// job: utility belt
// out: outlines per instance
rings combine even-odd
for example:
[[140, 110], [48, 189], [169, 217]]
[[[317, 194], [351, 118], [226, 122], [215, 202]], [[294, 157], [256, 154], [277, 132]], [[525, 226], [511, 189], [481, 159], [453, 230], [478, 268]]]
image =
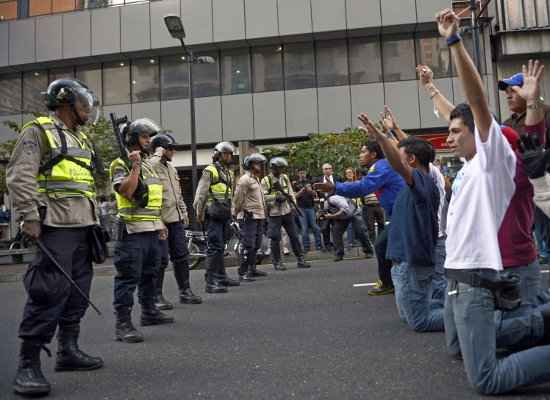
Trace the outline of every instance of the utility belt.
[[[518, 308], [521, 304], [520, 279], [518, 274], [506, 272], [501, 272], [485, 269], [460, 270], [446, 269], [445, 272], [447, 278], [473, 287], [482, 288], [492, 291], [495, 301], [495, 308], [504, 311], [512, 311]], [[449, 295], [458, 294], [458, 288], [450, 286], [449, 289]]]

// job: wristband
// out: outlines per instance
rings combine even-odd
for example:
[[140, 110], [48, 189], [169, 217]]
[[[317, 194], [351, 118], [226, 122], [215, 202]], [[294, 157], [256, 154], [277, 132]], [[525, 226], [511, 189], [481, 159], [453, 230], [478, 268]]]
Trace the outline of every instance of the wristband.
[[461, 41], [462, 39], [459, 33], [455, 33], [446, 39], [448, 47], [450, 47], [457, 43]]

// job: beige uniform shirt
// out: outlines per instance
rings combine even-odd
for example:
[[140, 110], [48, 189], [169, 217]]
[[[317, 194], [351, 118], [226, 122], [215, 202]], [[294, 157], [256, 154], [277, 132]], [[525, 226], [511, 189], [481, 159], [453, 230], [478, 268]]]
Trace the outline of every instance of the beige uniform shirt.
[[[209, 190], [212, 183], [212, 175], [206, 168], [203, 172], [198, 184], [193, 205], [195, 211], [195, 215], [200, 219], [204, 219], [205, 214], [209, 196], [211, 195]], [[231, 182], [232, 186], [231, 190], [228, 194], [228, 199], [231, 200], [232, 199], [234, 187], [233, 186], [234, 179], [233, 174], [229, 169], [221, 167], [222, 166], [218, 165], [218, 170], [222, 178], [227, 182]]]
[[[39, 175], [39, 168], [50, 159], [51, 150], [43, 131], [38, 125], [31, 125], [23, 131], [17, 143], [9, 162], [6, 173], [6, 181], [9, 193], [12, 199], [17, 221], [40, 221], [39, 208], [45, 211], [43, 225], [55, 227], [84, 227], [98, 224], [96, 201], [83, 196], [69, 196], [57, 194], [47, 194], [38, 192], [37, 176]], [[61, 120], [52, 115], [55, 125], [65, 133], [68, 144], [77, 145], [76, 138], [84, 140], [79, 132], [70, 131]]]
[[[128, 234], [140, 233], [144, 232], [159, 231], [165, 228], [164, 224], [160, 221], [140, 221], [136, 222], [125, 222], [126, 229]], [[121, 166], [118, 166], [113, 169], [112, 178], [112, 184], [113, 190], [118, 193], [118, 189], [120, 185], [129, 175], [130, 171], [126, 169]], [[142, 154], [142, 165], [148, 166], [152, 168], [151, 164], [147, 158]]]
[[262, 179], [262, 185], [267, 202], [267, 205], [269, 209], [269, 216], [283, 216], [292, 212], [292, 207], [287, 200], [281, 203], [275, 202], [275, 196], [281, 193], [274, 189], [275, 182], [279, 182], [281, 186], [290, 196], [296, 205], [295, 195], [290, 180], [286, 174], [282, 174], [277, 178], [271, 174], [270, 174]]
[[243, 219], [245, 211], [252, 213], [254, 219], [265, 219], [266, 217], [264, 193], [259, 179], [251, 174], [249, 170], [238, 179], [234, 195], [232, 207], [232, 214], [238, 218], [236, 219]]
[[187, 210], [181, 191], [180, 180], [177, 171], [169, 161], [163, 160], [160, 153], [154, 155], [150, 158], [150, 162], [160, 179], [163, 186], [163, 200], [161, 214], [161, 218], [164, 224], [179, 222], [182, 222], [187, 225], [189, 221]]

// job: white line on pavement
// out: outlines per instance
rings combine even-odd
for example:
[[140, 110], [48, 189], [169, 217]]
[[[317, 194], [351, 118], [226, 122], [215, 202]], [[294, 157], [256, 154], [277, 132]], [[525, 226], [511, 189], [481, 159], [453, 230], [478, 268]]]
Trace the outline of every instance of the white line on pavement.
[[377, 284], [375, 283], [360, 283], [358, 284], [354, 284], [353, 287], [365, 287], [374, 286]]

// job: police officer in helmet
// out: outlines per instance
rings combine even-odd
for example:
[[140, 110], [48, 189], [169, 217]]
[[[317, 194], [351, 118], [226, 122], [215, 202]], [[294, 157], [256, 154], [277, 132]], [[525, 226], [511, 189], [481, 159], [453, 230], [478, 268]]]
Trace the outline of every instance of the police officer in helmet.
[[163, 186], [160, 179], [147, 158], [151, 151], [151, 137], [159, 133], [160, 129], [154, 121], [142, 117], [123, 128], [129, 152], [128, 161], [120, 158], [113, 161], [110, 166], [111, 180], [116, 197], [119, 231], [119, 236], [115, 246], [114, 263], [117, 272], [114, 279], [114, 305], [116, 317], [115, 335], [117, 340], [129, 343], [135, 343], [144, 341], [143, 335], [134, 327], [131, 317], [135, 289], [139, 287], [138, 296], [141, 307], [141, 326], [165, 324], [174, 322], [173, 317], [166, 315], [155, 306], [156, 282], [160, 266], [160, 240], [167, 240], [167, 230], [161, 220]]
[[255, 281], [254, 277], [263, 276], [267, 276], [266, 272], [256, 270], [256, 258], [257, 252], [261, 246], [264, 224], [266, 216], [266, 211], [265, 200], [260, 178], [267, 160], [262, 154], [254, 153], [245, 157], [243, 164], [246, 173], [240, 177], [236, 187], [232, 210], [232, 214], [239, 222], [241, 230], [241, 245], [239, 275], [241, 281]]
[[213, 162], [204, 169], [198, 185], [193, 206], [198, 222], [207, 225], [207, 261], [205, 278], [206, 282], [205, 292], [210, 293], [226, 293], [229, 286], [239, 286], [239, 282], [228, 277], [224, 265], [224, 251], [226, 238], [229, 232], [231, 217], [231, 203], [233, 196], [234, 174], [230, 167], [233, 161], [234, 146], [229, 142], [220, 142], [214, 147]]
[[203, 300], [194, 294], [190, 287], [190, 281], [188, 259], [187, 239], [185, 235], [185, 226], [189, 224], [187, 209], [183, 198], [177, 170], [171, 163], [176, 151], [175, 148], [177, 144], [172, 136], [167, 134], [158, 134], [152, 140], [152, 149], [155, 153], [150, 159], [151, 164], [159, 177], [163, 187], [163, 206], [161, 212], [161, 218], [168, 231], [168, 239], [161, 242], [161, 260], [159, 273], [156, 282], [156, 306], [160, 309], [172, 309], [173, 305], [163, 297], [163, 285], [165, 270], [168, 264], [168, 256], [169, 254], [173, 265], [173, 269], [179, 291], [179, 299], [182, 304], [200, 304]]
[[302, 247], [299, 238], [295, 221], [294, 210], [296, 203], [293, 189], [289, 177], [283, 172], [288, 166], [286, 159], [279, 157], [275, 157], [270, 160], [270, 165], [271, 173], [262, 179], [262, 184], [266, 198], [268, 209], [268, 236], [271, 240], [271, 248], [272, 262], [275, 270], [284, 270], [286, 269], [281, 260], [281, 250], [280, 246], [281, 238], [281, 227], [283, 227], [288, 234], [292, 250], [297, 260], [297, 268], [310, 268], [309, 264], [305, 262]]
[[[82, 129], [86, 123], [95, 121], [98, 102], [93, 94], [84, 83], [74, 80], [61, 79], [50, 83], [46, 93], [46, 104], [50, 114], [45, 117], [39, 117], [24, 126], [7, 168], [7, 186], [12, 199], [17, 221], [22, 222], [22, 230], [29, 237], [41, 240], [85, 294], [89, 295], [93, 273], [91, 248], [89, 237], [92, 227], [98, 224], [95, 186], [93, 174], [100, 164], [90, 140]], [[88, 355], [79, 348], [80, 323], [87, 309], [87, 303], [60, 273], [55, 268], [50, 259], [39, 250], [30, 265], [24, 283], [28, 296], [19, 330], [19, 336], [22, 340], [18, 368], [13, 387], [15, 392], [22, 395], [47, 395], [51, 388], [41, 370], [40, 353], [51, 340], [57, 328], [58, 343], [55, 371], [80, 371], [100, 368], [104, 365], [101, 358]]]

